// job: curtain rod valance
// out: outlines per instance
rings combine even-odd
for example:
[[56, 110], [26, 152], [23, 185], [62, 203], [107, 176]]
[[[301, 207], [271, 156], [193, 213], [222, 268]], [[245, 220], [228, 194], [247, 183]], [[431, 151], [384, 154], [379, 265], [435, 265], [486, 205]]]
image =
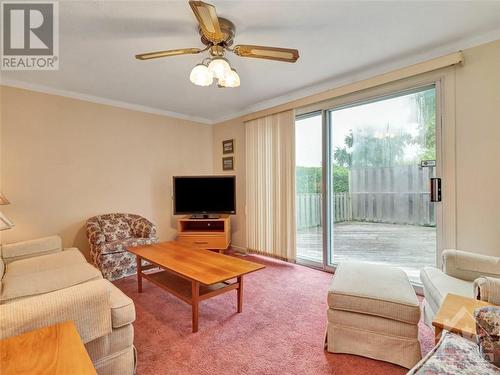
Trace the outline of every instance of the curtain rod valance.
[[249, 114], [241, 117], [242, 121], [249, 121], [270, 115], [318, 103], [327, 100], [383, 85], [389, 83], [421, 74], [452, 66], [459, 64], [464, 62], [463, 52], [459, 52], [454, 53], [392, 71], [359, 81], [341, 86], [322, 92], [298, 99], [266, 109]]

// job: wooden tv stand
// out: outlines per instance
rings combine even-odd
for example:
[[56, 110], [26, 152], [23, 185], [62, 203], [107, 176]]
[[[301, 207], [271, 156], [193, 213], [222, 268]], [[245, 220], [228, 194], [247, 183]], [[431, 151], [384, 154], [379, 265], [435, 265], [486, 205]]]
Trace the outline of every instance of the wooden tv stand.
[[221, 254], [229, 247], [231, 240], [231, 236], [230, 219], [229, 215], [222, 215], [218, 218], [206, 218], [194, 219], [189, 216], [178, 219], [178, 235], [177, 240], [181, 243], [204, 249], [213, 250], [218, 250]]

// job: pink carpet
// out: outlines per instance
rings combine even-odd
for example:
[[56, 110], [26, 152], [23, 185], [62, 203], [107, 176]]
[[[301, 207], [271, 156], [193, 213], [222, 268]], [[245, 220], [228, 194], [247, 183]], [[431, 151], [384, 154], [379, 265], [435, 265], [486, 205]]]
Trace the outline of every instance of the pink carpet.
[[[326, 301], [327, 291], [332, 275], [305, 267], [258, 256], [248, 256], [244, 259], [266, 264], [265, 269], [246, 276], [243, 313], [236, 314], [236, 292], [230, 292], [202, 302], [200, 309], [200, 328], [198, 333], [191, 334], [191, 307], [144, 279], [143, 294], [138, 294], [135, 276], [119, 280], [115, 284], [134, 300], [137, 313], [135, 325], [135, 345], [138, 351], [138, 375], [176, 374], [218, 374], [359, 374], [376, 375], [405, 374], [407, 370], [395, 365], [352, 355], [332, 354], [323, 350], [327, 306]], [[420, 338], [424, 353], [432, 349], [433, 337], [431, 329], [420, 323]]]

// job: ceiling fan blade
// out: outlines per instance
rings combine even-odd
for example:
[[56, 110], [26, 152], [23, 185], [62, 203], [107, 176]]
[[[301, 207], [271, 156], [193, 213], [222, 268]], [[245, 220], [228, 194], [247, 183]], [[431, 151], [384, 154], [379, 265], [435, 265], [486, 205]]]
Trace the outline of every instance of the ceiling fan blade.
[[252, 45], [238, 45], [234, 47], [234, 53], [242, 57], [248, 57], [265, 59], [274, 60], [293, 63], [296, 62], [299, 57], [299, 51], [295, 49], [280, 48], [276, 47], [271, 47]]
[[215, 6], [201, 1], [188, 1], [196, 17], [201, 29], [204, 36], [209, 40], [216, 44], [223, 41], [224, 37], [220, 27], [219, 20], [216, 11]]
[[152, 52], [141, 54], [135, 55], [136, 59], [143, 60], [153, 59], [158, 58], [173, 56], [191, 54], [196, 54], [202, 52], [202, 50], [197, 48], [185, 48], [183, 49], [178, 49]]

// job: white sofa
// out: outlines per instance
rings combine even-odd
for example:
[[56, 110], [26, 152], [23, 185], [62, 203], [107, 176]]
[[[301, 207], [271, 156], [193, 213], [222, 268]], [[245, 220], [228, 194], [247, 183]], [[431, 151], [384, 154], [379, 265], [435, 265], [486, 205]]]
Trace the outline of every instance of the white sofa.
[[39, 239], [0, 246], [0, 339], [9, 337], [43, 327], [66, 321], [74, 322], [99, 375], [133, 375], [135, 366], [135, 350], [133, 346], [135, 311], [133, 301], [107, 280], [103, 279], [100, 271], [90, 265], [77, 248], [63, 249], [60, 236], [52, 236]]
[[[432, 321], [444, 299], [448, 293], [487, 300], [488, 290], [492, 284], [487, 282], [487, 278], [499, 278], [500, 280], [500, 257], [489, 256], [457, 250], [444, 250], [442, 254], [443, 260], [443, 270], [432, 267], [426, 267], [422, 269], [420, 275], [423, 286], [425, 298], [424, 309], [424, 317], [425, 323], [432, 328]], [[477, 291], [475, 292], [474, 284], [476, 284]], [[482, 293], [480, 290], [482, 286]]]

